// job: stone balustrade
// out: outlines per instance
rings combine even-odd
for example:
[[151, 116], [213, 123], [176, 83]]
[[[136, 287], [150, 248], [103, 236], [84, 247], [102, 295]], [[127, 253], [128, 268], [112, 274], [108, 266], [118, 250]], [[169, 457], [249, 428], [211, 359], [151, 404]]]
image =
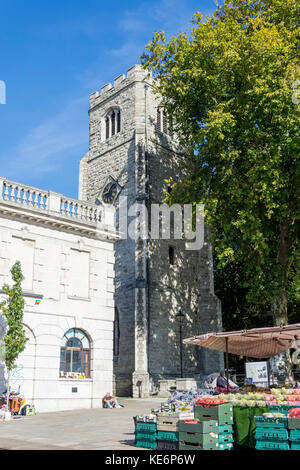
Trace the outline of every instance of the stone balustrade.
[[76, 199], [70, 198], [55, 192], [42, 190], [38, 188], [26, 185], [0, 177], [0, 202], [4, 201], [8, 203], [16, 204], [28, 209], [69, 218], [73, 220], [90, 223], [106, 223], [104, 215], [104, 207], [94, 205], [85, 201], [81, 201]]

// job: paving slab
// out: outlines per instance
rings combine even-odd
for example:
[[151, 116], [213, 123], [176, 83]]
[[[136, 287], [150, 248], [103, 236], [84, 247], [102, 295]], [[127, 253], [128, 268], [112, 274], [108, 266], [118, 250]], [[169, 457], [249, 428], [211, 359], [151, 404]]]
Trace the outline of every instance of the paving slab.
[[16, 417], [8, 421], [0, 421], [0, 450], [121, 450], [138, 450], [134, 445], [134, 428], [133, 415], [149, 413], [152, 408], [158, 409], [162, 400], [161, 398], [136, 399], [125, 398], [118, 400], [125, 408], [111, 409], [85, 409], [46, 413], [38, 413], [34, 416], [26, 417]]

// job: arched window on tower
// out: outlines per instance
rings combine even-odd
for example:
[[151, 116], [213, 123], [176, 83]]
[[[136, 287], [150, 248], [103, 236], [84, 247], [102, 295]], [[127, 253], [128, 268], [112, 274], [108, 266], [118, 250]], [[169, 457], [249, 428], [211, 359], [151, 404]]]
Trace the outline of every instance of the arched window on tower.
[[107, 114], [105, 118], [105, 128], [106, 126], [105, 138], [107, 139], [120, 132], [121, 130], [121, 111], [117, 108], [112, 108]]
[[159, 131], [164, 133], [168, 135], [172, 135], [171, 128], [167, 114], [165, 110], [160, 106], [157, 109], [157, 118], [156, 129]]
[[161, 131], [161, 109], [159, 106], [157, 109], [157, 130], [160, 131]]
[[90, 342], [86, 334], [82, 330], [75, 328], [70, 328], [64, 335], [61, 343], [60, 366], [60, 377], [63, 378], [90, 378], [90, 359], [91, 353], [90, 346]]
[[168, 126], [167, 115], [164, 109], [163, 111], [163, 132], [167, 134], [168, 132]]

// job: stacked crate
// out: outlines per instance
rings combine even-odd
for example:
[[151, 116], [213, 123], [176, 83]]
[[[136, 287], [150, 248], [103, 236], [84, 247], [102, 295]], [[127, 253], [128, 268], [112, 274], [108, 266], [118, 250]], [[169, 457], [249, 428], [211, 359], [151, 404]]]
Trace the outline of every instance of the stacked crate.
[[300, 405], [293, 405], [279, 404], [277, 405], [270, 405], [268, 406], [270, 413], [277, 413], [279, 412], [285, 415], [287, 417], [291, 408], [299, 408], [300, 406]]
[[217, 405], [212, 405], [209, 407], [204, 407], [201, 405], [195, 405], [194, 410], [195, 418], [197, 418], [201, 421], [205, 421], [212, 420], [217, 421], [218, 425], [217, 433], [218, 435], [218, 450], [233, 450], [233, 408], [231, 403], [224, 403]]
[[162, 450], [179, 450], [179, 413], [175, 412], [162, 412], [157, 414], [157, 449]]
[[173, 405], [167, 402], [161, 402], [161, 412], [167, 412], [172, 411], [172, 409]]
[[231, 424], [227, 424], [223, 425], [219, 425], [218, 429], [219, 435], [219, 450], [232, 450], [233, 448], [233, 444], [234, 440], [233, 435], [233, 425]]
[[218, 450], [218, 422], [214, 420], [201, 421], [197, 419], [187, 421], [179, 420], [179, 449], [182, 450]]
[[256, 430], [255, 434], [256, 444], [255, 448], [259, 450], [290, 450], [288, 430], [287, 427], [288, 417], [274, 418], [276, 417], [269, 418], [264, 416], [260, 416], [255, 418], [256, 424]]
[[288, 418], [288, 424], [289, 434], [290, 446], [291, 450], [300, 450], [300, 418]]
[[137, 417], [135, 421], [135, 446], [144, 448], [157, 449], [157, 424], [152, 419], [151, 421], [146, 418], [141, 418]]

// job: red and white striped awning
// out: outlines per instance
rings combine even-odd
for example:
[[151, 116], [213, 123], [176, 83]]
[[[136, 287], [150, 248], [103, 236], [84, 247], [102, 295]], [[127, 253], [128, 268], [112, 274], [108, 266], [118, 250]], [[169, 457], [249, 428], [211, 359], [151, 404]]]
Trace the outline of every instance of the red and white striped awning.
[[286, 350], [300, 345], [300, 323], [298, 324], [288, 325], [277, 327], [261, 328], [228, 332], [223, 332], [209, 333], [182, 340], [184, 344], [194, 345], [224, 352], [226, 352], [226, 343], [227, 341], [228, 353], [255, 358], [268, 358], [277, 355]]

